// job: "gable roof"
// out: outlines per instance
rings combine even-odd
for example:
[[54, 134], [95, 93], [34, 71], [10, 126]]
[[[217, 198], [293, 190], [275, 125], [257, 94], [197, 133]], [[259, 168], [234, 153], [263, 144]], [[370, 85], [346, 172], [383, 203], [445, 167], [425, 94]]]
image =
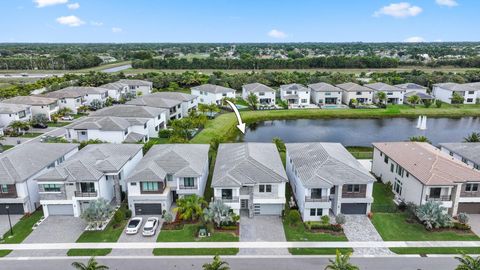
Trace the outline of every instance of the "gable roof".
[[470, 85], [466, 84], [450, 83], [438, 83], [440, 84], [435, 84], [432, 86], [440, 87], [443, 89], [451, 91], [476, 91], [476, 89]]
[[375, 143], [372, 145], [401, 166], [412, 175], [425, 185], [451, 185], [455, 183], [471, 181], [476, 182], [480, 182], [480, 171], [477, 171], [463, 163], [454, 159], [428, 143], [412, 142], [390, 142], [386, 143]]
[[288, 143], [286, 146], [289, 158], [292, 160], [294, 167], [303, 186], [309, 188], [328, 188], [335, 185], [352, 184], [365, 184], [375, 182], [375, 178], [339, 143]]
[[275, 92], [276, 90], [270, 87], [260, 83], [252, 83], [250, 84], [246, 84], [242, 86], [246, 91], [251, 92]]
[[202, 176], [203, 170], [208, 162], [208, 158], [209, 144], [162, 144], [153, 146], [147, 153], [140, 162], [128, 178], [127, 181], [163, 181], [168, 173], [175, 177], [197, 177]]
[[369, 88], [368, 88], [352, 82], [349, 82], [345, 83], [336, 85], [337, 87], [342, 89], [343, 91], [350, 92], [370, 92], [373, 90]]
[[78, 147], [78, 144], [60, 143], [46, 143], [31, 142], [19, 145], [4, 153], [0, 154], [0, 183], [5, 184], [11, 184], [24, 182], [66, 154]]
[[126, 87], [128, 88], [128, 84], [123, 83], [119, 82], [115, 82], [111, 83], [105, 84], [101, 86], [99, 86], [106, 89], [117, 90], [121, 90]]
[[44, 94], [44, 96], [52, 98], [73, 98], [82, 97], [88, 94], [102, 94], [109, 91], [107, 90], [109, 89], [98, 87], [85, 87], [75, 86], [71, 86], [62, 89]]
[[211, 93], [222, 93], [235, 92], [235, 90], [231, 88], [229, 88], [222, 86], [210, 84], [205, 84], [197, 86], [191, 88], [195, 90], [203, 91]]
[[178, 105], [182, 103], [180, 100], [168, 99], [161, 96], [156, 93], [154, 93], [149, 95], [138, 97], [126, 103], [128, 105], [144, 106], [148, 106], [158, 108], [162, 108], [169, 109]]
[[311, 89], [316, 92], [340, 92], [343, 90], [339, 88], [330, 84], [322, 82], [319, 83], [311, 84], [310, 84], [307, 86]]
[[175, 100], [186, 102], [193, 100], [197, 98], [197, 96], [179, 92], [157, 92], [153, 94], [156, 95], [158, 97]]
[[475, 88], [478, 92], [480, 89], [480, 82], [473, 82], [471, 83], [466, 83], [465, 85], [469, 86], [470, 87]]
[[26, 110], [30, 108], [30, 105], [19, 104], [1, 103], [0, 104], [0, 114], [10, 114], [15, 113]]
[[292, 84], [281, 85], [280, 88], [281, 91], [308, 91], [308, 88], [300, 84], [294, 83]]
[[401, 88], [405, 90], [425, 90], [428, 88], [421, 85], [414, 83], [406, 83], [402, 84], [398, 84], [394, 86]]
[[166, 112], [166, 109], [146, 106], [122, 105], [117, 105], [103, 108], [94, 112], [90, 113], [90, 116], [104, 116], [125, 117], [129, 117], [150, 118], [154, 118], [161, 114]]
[[273, 143], [231, 143], [227, 144], [220, 144], [218, 150], [212, 181], [211, 187], [240, 187], [244, 185], [254, 185], [258, 183], [280, 183], [288, 181], [281, 159], [276, 147]]
[[394, 86], [381, 82], [375, 82], [377, 83], [373, 83], [364, 85], [365, 87], [373, 89], [374, 91], [378, 91], [393, 92], [404, 91], [403, 89], [398, 87]]
[[64, 127], [70, 129], [89, 129], [93, 130], [112, 131], [123, 131], [131, 126], [130, 122], [124, 118], [108, 116], [103, 117], [86, 117], [82, 119], [76, 121]]
[[480, 165], [480, 143], [440, 143], [439, 145], [473, 162], [476, 164]]
[[97, 181], [106, 173], [115, 173], [121, 170], [125, 165], [129, 161], [142, 150], [142, 145], [138, 144], [92, 144], [85, 147], [58, 166], [50, 170], [36, 178], [37, 181], [67, 181], [71, 182], [80, 181]]
[[36, 106], [42, 106], [49, 105], [53, 103], [55, 103], [59, 100], [56, 98], [50, 98], [39, 96], [17, 96], [2, 101], [3, 103], [16, 104], [20, 104]]
[[118, 81], [117, 82], [117, 83], [121, 83], [134, 86], [152, 86], [153, 84], [152, 82], [144, 80], [132, 79], [122, 79]]

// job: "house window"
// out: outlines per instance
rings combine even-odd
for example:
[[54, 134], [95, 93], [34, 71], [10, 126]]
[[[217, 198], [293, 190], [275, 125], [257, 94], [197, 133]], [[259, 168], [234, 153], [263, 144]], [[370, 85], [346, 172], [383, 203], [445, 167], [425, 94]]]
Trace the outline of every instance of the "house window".
[[466, 102], [471, 103], [473, 102], [473, 98], [468, 98], [466, 101]]
[[86, 193], [91, 193], [95, 192], [95, 186], [93, 182], [88, 182], [86, 183], [80, 183], [80, 186], [81, 192]]
[[271, 192], [272, 189], [272, 185], [259, 185], [259, 192], [262, 193], [267, 193]]
[[311, 198], [321, 198], [322, 196], [322, 189], [318, 188], [314, 188], [316, 189], [312, 189], [311, 192]]
[[468, 94], [471, 95], [475, 94], [475, 91], [468, 91]]
[[347, 193], [359, 193], [360, 191], [360, 185], [355, 184], [353, 185], [347, 185]]
[[393, 174], [394, 170], [394, 164], [392, 163], [390, 167], [390, 170]]
[[148, 128], [147, 127], [147, 123], [144, 124], [144, 129]]
[[356, 94], [357, 96], [362, 95], [362, 92], [356, 92]]
[[8, 193], [8, 185], [4, 184], [0, 185], [0, 193]]
[[332, 93], [328, 92], [327, 93], [326, 91], [325, 96], [331, 96]]
[[466, 184], [465, 189], [466, 192], [474, 192], [478, 191], [478, 184]]
[[142, 182], [142, 191], [153, 192], [158, 191], [159, 189], [159, 183], [157, 182]]
[[60, 192], [61, 190], [60, 184], [43, 184], [43, 188], [44, 192]]
[[395, 180], [394, 185], [394, 189], [395, 193], [398, 193], [396, 194], [401, 195], [402, 191], [402, 182], [400, 180], [396, 179]]
[[336, 186], [333, 186], [330, 190], [330, 194], [335, 194], [336, 190]]
[[288, 95], [292, 94], [292, 91], [286, 91], [287, 96]]
[[222, 189], [222, 199], [230, 199], [230, 201], [233, 197], [233, 193], [232, 189]]
[[259, 96], [265, 96], [265, 93], [263, 92], [259, 92]]
[[19, 118], [22, 118], [26, 117], [26, 112], [24, 111], [20, 111], [19, 114]]
[[301, 99], [301, 103], [307, 103], [307, 99]]
[[450, 156], [453, 156], [454, 154], [451, 150], [449, 153]]
[[124, 133], [124, 135], [127, 135], [128, 134], [128, 130], [125, 130]]
[[387, 155], [385, 155], [384, 157], [384, 161], [387, 165], [388, 163], [388, 161], [389, 159]]
[[187, 187], [193, 187], [195, 186], [194, 182], [194, 178], [192, 177], [185, 177], [184, 180], [184, 186]]
[[317, 209], [314, 208], [310, 209], [310, 216], [322, 216], [323, 214], [323, 209], [319, 208]]
[[130, 185], [132, 186], [136, 186], [138, 184], [135, 182], [131, 182]]
[[402, 166], [401, 168], [401, 166], [397, 164], [396, 172], [398, 175], [403, 177], [404, 173], [404, 170]]
[[167, 174], [166, 177], [167, 181], [173, 181], [173, 175], [171, 174]]

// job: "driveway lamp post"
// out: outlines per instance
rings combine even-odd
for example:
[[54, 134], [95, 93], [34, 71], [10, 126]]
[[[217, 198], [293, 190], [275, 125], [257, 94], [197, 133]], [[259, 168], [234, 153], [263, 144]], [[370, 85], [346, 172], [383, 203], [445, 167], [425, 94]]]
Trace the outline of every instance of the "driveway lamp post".
[[6, 205], [5, 208], [7, 212], [9, 222], [10, 230], [11, 235], [13, 236], [13, 230], [11, 222], [10, 214], [9, 209], [9, 205]]

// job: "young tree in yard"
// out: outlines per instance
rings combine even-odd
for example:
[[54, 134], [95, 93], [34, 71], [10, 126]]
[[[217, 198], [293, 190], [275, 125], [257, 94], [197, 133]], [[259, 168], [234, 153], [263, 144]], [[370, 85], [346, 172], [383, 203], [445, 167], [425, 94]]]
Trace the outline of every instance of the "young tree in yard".
[[387, 96], [385, 92], [378, 92], [376, 95], [377, 99], [381, 102], [380, 103], [386, 104]]
[[407, 100], [415, 109], [415, 107], [421, 100], [419, 96], [417, 95], [412, 95], [407, 98]]
[[88, 207], [85, 209], [81, 215], [82, 218], [95, 228], [101, 227], [104, 222], [106, 222], [111, 215], [114, 210], [110, 203], [102, 198], [93, 201], [89, 203]]
[[437, 108], [441, 108], [441, 107], [443, 103], [441, 100], [437, 99], [435, 102], [435, 104]]
[[254, 93], [250, 93], [247, 97], [247, 100], [246, 100], [248, 104], [252, 110], [256, 110], [259, 102], [258, 99], [258, 98]]
[[48, 121], [48, 119], [45, 114], [37, 114], [32, 117], [31, 125], [46, 124]]
[[214, 112], [219, 112], [220, 110], [218, 106], [216, 104], [212, 103], [213, 104], [208, 104], [207, 107], [207, 111], [208, 111], [210, 116], [212, 116]]
[[87, 263], [88, 264], [86, 264], [79, 262], [74, 262], [70, 265], [73, 265], [71, 266], [78, 270], [108, 270], [109, 268], [108, 266], [102, 265], [97, 262], [94, 257], [91, 257]]
[[230, 270], [230, 268], [227, 262], [221, 260], [219, 256], [217, 255], [215, 255], [212, 263], [206, 263], [202, 266], [203, 268], [203, 270]]
[[425, 108], [429, 108], [432, 104], [432, 100], [428, 99], [424, 99], [423, 102], [423, 106], [424, 104]]
[[471, 256], [464, 254], [463, 253], [461, 257], [456, 257], [454, 258], [460, 262], [460, 264], [454, 269], [457, 270], [479, 270], [480, 268], [480, 256], [475, 258]]
[[183, 220], [189, 220], [194, 221], [196, 220], [203, 215], [203, 208], [206, 204], [206, 202], [203, 198], [196, 195], [188, 195], [190, 196], [185, 196], [181, 198], [177, 199], [176, 204], [177, 202], [177, 206], [175, 209], [179, 214], [179, 218]]
[[359, 268], [349, 262], [350, 258], [350, 254], [342, 254], [337, 248], [336, 252], [336, 256], [335, 260], [329, 259], [330, 264], [325, 267], [325, 270], [358, 270]]
[[466, 137], [464, 138], [464, 142], [480, 142], [480, 133], [474, 132], [472, 133]]
[[452, 225], [452, 221], [447, 213], [446, 209], [440, 205], [440, 203], [433, 201], [428, 201], [428, 202], [420, 206], [416, 210], [416, 214], [418, 218], [425, 226], [429, 230], [436, 228], [440, 228], [449, 227]]
[[187, 142], [191, 137], [191, 133], [192, 131], [195, 127], [191, 118], [183, 118], [181, 119], [177, 119], [170, 122], [170, 125], [173, 130], [172, 132], [171, 141], [175, 138], [178, 143], [181, 140]]
[[66, 107], [62, 108], [57, 111], [57, 113], [60, 117], [68, 115], [73, 113], [71, 109]]
[[455, 92], [452, 95], [452, 96], [451, 100], [452, 104], [463, 104], [465, 98], [459, 94]]
[[9, 127], [13, 129], [16, 133], [21, 134], [19, 133], [25, 134], [25, 132], [29, 130], [30, 126], [30, 124], [29, 122], [21, 121], [14, 121], [10, 123]]
[[94, 111], [98, 110], [104, 107], [104, 105], [100, 100], [97, 99], [93, 100], [90, 104], [90, 109]]
[[232, 222], [233, 220], [231, 213], [230, 215], [230, 210], [231, 208], [219, 200], [215, 200], [217, 201], [210, 202], [209, 207], [205, 209], [204, 210], [204, 217], [205, 221], [209, 222], [213, 222], [218, 227], [216, 228], [220, 228], [222, 224]]

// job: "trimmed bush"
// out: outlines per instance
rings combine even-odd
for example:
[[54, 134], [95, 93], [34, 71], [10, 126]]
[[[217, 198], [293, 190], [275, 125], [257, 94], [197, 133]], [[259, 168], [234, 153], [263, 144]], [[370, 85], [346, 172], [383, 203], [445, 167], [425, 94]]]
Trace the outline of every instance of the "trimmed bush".
[[125, 211], [122, 209], [118, 209], [120, 210], [116, 211], [113, 218], [115, 223], [118, 224], [122, 222], [124, 219], [125, 221]]
[[311, 221], [307, 222], [306, 221], [305, 225], [308, 230], [325, 230], [338, 232], [343, 231], [343, 229], [340, 225], [336, 224], [325, 224], [317, 222], [309, 222]]
[[130, 209], [126, 209], [125, 212], [125, 217], [126, 219], [130, 219], [132, 216], [132, 211]]
[[298, 210], [289, 210], [287, 216], [287, 221], [289, 224], [290, 225], [295, 226], [301, 223], [301, 216]]
[[346, 223], [346, 219], [345, 215], [341, 214], [338, 214], [335, 218], [335, 220], [336, 224], [341, 225], [345, 224]]
[[467, 224], [460, 223], [458, 222], [454, 222], [453, 225], [454, 228], [458, 230], [469, 230], [472, 228]]
[[469, 220], [469, 216], [466, 213], [462, 212], [463, 213], [459, 213], [457, 217], [458, 221], [463, 224], [467, 224]]
[[163, 129], [158, 132], [160, 138], [170, 138], [172, 134], [172, 130], [167, 129]]
[[330, 217], [326, 215], [325, 215], [321, 217], [321, 220], [322, 224], [330, 224]]

